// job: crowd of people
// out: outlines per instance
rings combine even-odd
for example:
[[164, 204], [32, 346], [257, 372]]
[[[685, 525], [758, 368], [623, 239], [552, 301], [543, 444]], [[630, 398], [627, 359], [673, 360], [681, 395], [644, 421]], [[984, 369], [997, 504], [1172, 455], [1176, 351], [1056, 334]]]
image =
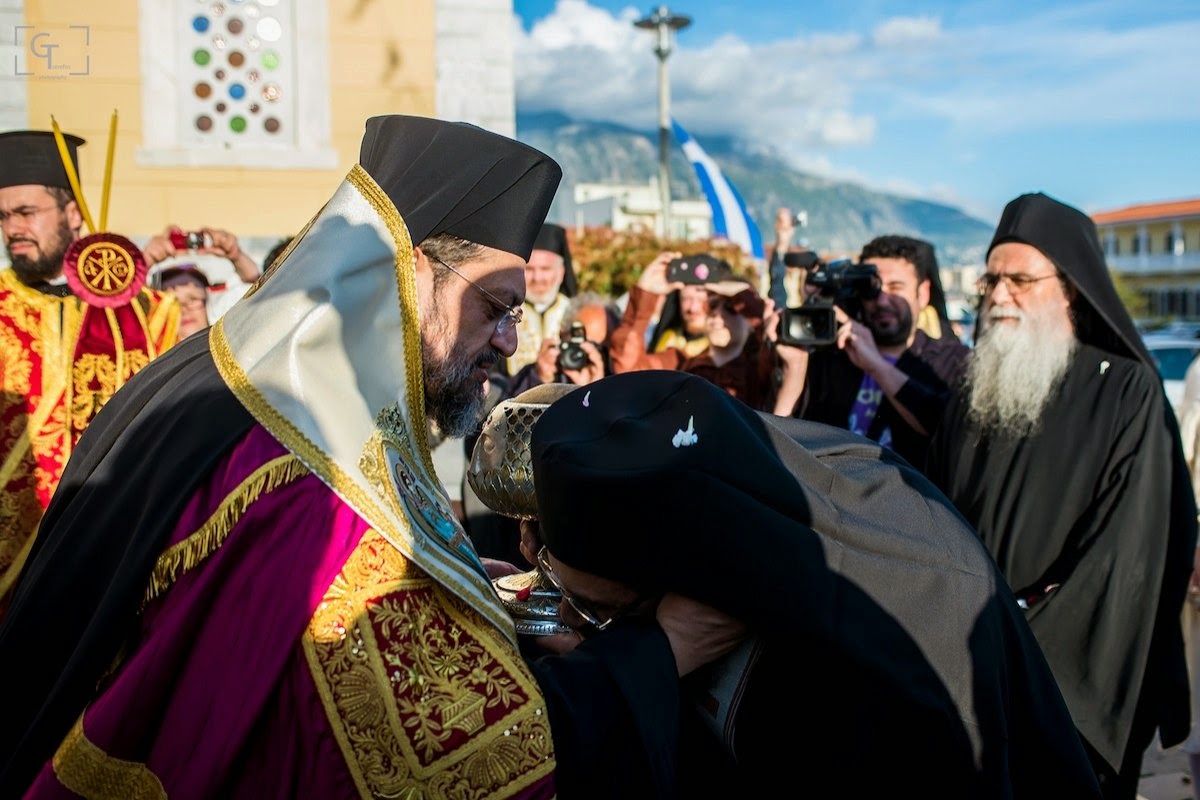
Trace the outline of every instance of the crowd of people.
[[[17, 687], [0, 722], [0, 795], [35, 797], [121, 793], [152, 796], [698, 797], [765, 793], [782, 781], [798, 793], [911, 794], [942, 798], [1098, 797], [1133, 800], [1146, 747], [1181, 744], [1194, 728], [1184, 610], [1196, 552], [1195, 417], [1177, 424], [1152, 361], [1110, 280], [1094, 224], [1078, 209], [1040, 192], [1013, 198], [997, 223], [979, 286], [978, 326], [968, 347], [950, 327], [933, 243], [899, 233], [872, 238], [850, 263], [829, 264], [792, 246], [793, 215], [778, 213], [764, 291], [714, 254], [658, 253], [621, 299], [580, 290], [566, 230], [545, 220], [562, 172], [544, 152], [468, 124], [397, 115], [367, 119], [359, 161], [305, 230], [256, 263], [228, 230], [167, 227], [141, 248], [122, 304], [79, 288], [74, 257], [91, 246], [73, 184], [79, 138], [64, 162], [49, 131], [0, 135], [0, 223], [13, 266], [0, 272], [0, 469], [0, 662]], [[462, 473], [489, 411], [539, 386], [571, 383], [519, 444], [536, 492], [537, 519], [519, 522], [482, 504]], [[558, 588], [566, 634], [521, 637], [491, 581], [535, 568]], [[711, 685], [734, 665], [740, 687], [714, 730]], [[790, 329], [797, 318], [828, 326], [809, 342]], [[224, 276], [205, 272], [203, 254], [229, 265]]]

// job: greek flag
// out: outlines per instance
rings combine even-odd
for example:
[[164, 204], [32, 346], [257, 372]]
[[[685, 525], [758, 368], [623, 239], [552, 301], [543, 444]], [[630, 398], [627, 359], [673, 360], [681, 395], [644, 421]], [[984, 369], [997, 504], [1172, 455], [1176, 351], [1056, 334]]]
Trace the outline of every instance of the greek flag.
[[764, 259], [764, 254], [760, 232], [750, 216], [740, 195], [722, 173], [719, 167], [676, 121], [672, 120], [674, 133], [682, 148], [685, 155], [694, 168], [712, 212], [714, 234], [724, 237], [737, 244], [747, 253], [758, 259]]

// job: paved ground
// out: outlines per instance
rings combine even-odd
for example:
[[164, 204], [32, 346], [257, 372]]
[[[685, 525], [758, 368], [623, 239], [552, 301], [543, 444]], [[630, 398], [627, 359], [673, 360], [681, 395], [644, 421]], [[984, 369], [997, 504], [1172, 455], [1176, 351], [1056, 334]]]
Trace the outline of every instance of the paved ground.
[[1143, 762], [1142, 777], [1139, 783], [1139, 798], [1146, 800], [1194, 800], [1193, 790], [1187, 755], [1176, 747], [1163, 751], [1156, 742], [1147, 751]]

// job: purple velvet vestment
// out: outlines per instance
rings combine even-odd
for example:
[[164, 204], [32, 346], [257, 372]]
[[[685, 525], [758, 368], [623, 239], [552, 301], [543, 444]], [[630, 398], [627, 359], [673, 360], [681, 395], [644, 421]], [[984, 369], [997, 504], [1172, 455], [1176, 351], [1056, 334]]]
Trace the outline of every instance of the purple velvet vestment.
[[[256, 425], [192, 497], [153, 573], [143, 614], [122, 659], [50, 762], [43, 767], [27, 797], [69, 797], [103, 779], [119, 782], [122, 796], [221, 797], [360, 797], [420, 786], [434, 796], [548, 797], [554, 794], [549, 730], [531, 679], [518, 658], [506, 659], [482, 622], [458, 606], [266, 432]], [[490, 682], [465, 680], [433, 687], [434, 665], [405, 661], [404, 653], [438, 654], [429, 636], [457, 635], [444, 649], [474, 654], [462, 666], [484, 668]], [[324, 612], [341, 602], [347, 613], [335, 618]], [[402, 647], [410, 637], [421, 647]]]

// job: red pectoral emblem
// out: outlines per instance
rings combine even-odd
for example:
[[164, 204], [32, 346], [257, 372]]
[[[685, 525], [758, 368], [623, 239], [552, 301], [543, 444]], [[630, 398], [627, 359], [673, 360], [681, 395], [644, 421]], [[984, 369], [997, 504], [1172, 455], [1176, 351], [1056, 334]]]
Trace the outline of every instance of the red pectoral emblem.
[[64, 257], [64, 273], [73, 292], [90, 305], [110, 308], [125, 305], [134, 297], [144, 284], [147, 270], [143, 254], [132, 241], [114, 233], [98, 233], [74, 241]]

